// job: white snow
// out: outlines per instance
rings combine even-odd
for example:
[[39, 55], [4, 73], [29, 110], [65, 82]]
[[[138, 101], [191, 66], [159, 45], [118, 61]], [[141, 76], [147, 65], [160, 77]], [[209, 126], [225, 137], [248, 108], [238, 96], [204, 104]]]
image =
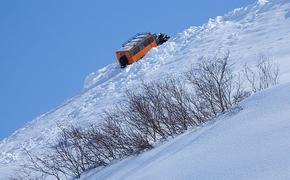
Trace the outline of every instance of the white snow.
[[254, 179], [259, 180], [285, 180], [290, 178], [290, 144], [289, 140], [290, 136], [290, 83], [273, 88], [257, 94], [244, 101], [241, 105], [242, 109], [237, 111], [220, 116], [214, 123], [209, 124], [194, 131], [189, 132], [154, 149], [138, 156], [128, 158], [98, 172], [91, 172], [82, 178], [87, 180], [104, 179], [148, 180], [157, 179], [175, 180], [178, 179], [225, 180], [250, 180]]
[[[42, 152], [49, 143], [53, 141], [59, 132], [58, 125], [77, 124], [83, 126], [100, 122], [99, 116], [103, 109], [113, 106], [121, 100], [126, 89], [135, 87], [143, 80], [159, 79], [170, 74], [179, 74], [185, 71], [201, 56], [209, 56], [227, 51], [231, 51], [231, 58], [235, 61], [237, 68], [246, 63], [252, 65], [258, 57], [262, 54], [274, 59], [281, 66], [281, 83], [286, 84], [259, 94], [243, 103], [244, 110], [235, 115], [220, 117], [217, 123], [204, 127], [195, 132], [190, 132], [175, 139], [158, 148], [138, 157], [133, 157], [114, 165], [95, 175], [97, 177], [124, 178], [128, 177], [140, 179], [166, 177], [180, 179], [189, 179], [194, 176], [198, 179], [212, 179], [221, 178], [238, 179], [233, 175], [238, 175], [242, 179], [290, 179], [289, 159], [284, 152], [289, 152], [289, 144], [285, 138], [289, 136], [287, 129], [289, 125], [286, 119], [289, 96], [290, 68], [290, 0], [270, 0], [266, 3], [258, 2], [243, 8], [236, 9], [221, 17], [210, 19], [208, 23], [198, 27], [190, 27], [163, 45], [154, 49], [143, 59], [125, 69], [120, 69], [117, 62], [109, 65], [88, 76], [85, 81], [83, 93], [72, 98], [60, 106], [35, 119], [9, 137], [0, 142], [0, 179], [5, 179], [7, 174], [13, 174], [14, 168], [24, 161], [24, 148], [37, 152]], [[173, 167], [180, 169], [175, 175]], [[180, 160], [189, 159], [182, 165]]]
[[270, 1], [266, 0], [258, 0], [258, 2], [260, 5], [264, 5]]

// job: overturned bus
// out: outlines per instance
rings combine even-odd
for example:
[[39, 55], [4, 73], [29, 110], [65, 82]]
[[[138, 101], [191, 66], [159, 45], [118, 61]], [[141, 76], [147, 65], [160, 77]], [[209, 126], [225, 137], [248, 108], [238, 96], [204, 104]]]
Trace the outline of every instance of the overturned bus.
[[163, 33], [156, 34], [146, 33], [139, 33], [134, 36], [122, 45], [122, 46], [116, 53], [117, 58], [119, 63], [122, 69], [128, 65], [132, 64], [137, 61], [144, 57], [152, 48], [160, 45], [167, 41], [170, 37], [167, 35]]

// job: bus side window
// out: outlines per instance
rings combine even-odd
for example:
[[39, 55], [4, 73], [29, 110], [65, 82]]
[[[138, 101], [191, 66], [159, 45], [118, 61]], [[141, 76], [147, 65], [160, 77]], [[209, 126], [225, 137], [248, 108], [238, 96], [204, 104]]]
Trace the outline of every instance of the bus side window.
[[144, 46], [144, 44], [142, 42], [138, 44], [139, 50], [139, 51], [143, 49], [145, 49], [143, 48], [147, 46]]
[[146, 39], [143, 43], [143, 44], [146, 48], [150, 43], [149, 39]]
[[154, 41], [153, 37], [151, 37], [147, 40], [149, 40], [149, 44], [153, 42]]
[[133, 56], [137, 54], [140, 50], [139, 46], [135, 46], [130, 52], [131, 55]]

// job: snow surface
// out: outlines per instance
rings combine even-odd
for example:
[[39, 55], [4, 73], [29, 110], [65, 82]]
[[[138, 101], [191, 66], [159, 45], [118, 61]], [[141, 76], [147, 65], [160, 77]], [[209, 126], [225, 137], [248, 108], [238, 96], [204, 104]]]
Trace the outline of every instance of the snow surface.
[[260, 5], [264, 5], [270, 1], [266, 0], [258, 0], [258, 2]]
[[[0, 142], [0, 179], [4, 179], [15, 171], [14, 167], [25, 161], [24, 152], [25, 148], [32, 151], [41, 153], [49, 143], [53, 141], [59, 132], [58, 125], [65, 126], [75, 124], [85, 126], [101, 122], [99, 117], [103, 109], [113, 106], [121, 100], [127, 88], [134, 88], [143, 80], [159, 79], [170, 74], [180, 74], [188, 70], [191, 64], [201, 56], [208, 56], [222, 53], [229, 50], [236, 66], [240, 67], [246, 63], [252, 65], [258, 57], [262, 54], [274, 59], [281, 66], [281, 81], [285, 86], [278, 87], [272, 92], [268, 91], [254, 97], [244, 103], [244, 110], [236, 115], [237, 119], [233, 117], [220, 118], [221, 123], [210, 125], [195, 132], [191, 132], [176, 139], [161, 147], [165, 150], [152, 156], [152, 160], [156, 159], [160, 154], [168, 163], [150, 163], [155, 161], [139, 161], [134, 159], [139, 158], [147, 159], [148, 154], [126, 160], [106, 169], [95, 177], [109, 177], [104, 174], [116, 172], [111, 178], [116, 177], [125, 178], [126, 174], [121, 174], [118, 170], [128, 162], [128, 177], [137, 178], [162, 177], [156, 173], [157, 169], [169, 172], [171, 178], [186, 179], [190, 171], [187, 167], [193, 167], [190, 172], [197, 172], [196, 177], [209, 178], [210, 173], [203, 173], [209, 168], [220, 178], [227, 172], [229, 178], [238, 174], [245, 179], [266, 179], [275, 174], [278, 179], [283, 179], [284, 175], [290, 179], [289, 173], [285, 173], [286, 168], [290, 173], [289, 162], [285, 153], [289, 149], [288, 142], [281, 136], [290, 137], [287, 131], [289, 126], [282, 115], [285, 111], [278, 111], [277, 106], [286, 111], [289, 89], [287, 84], [290, 80], [290, 0], [269, 0], [268, 2], [260, 1], [243, 8], [236, 9], [222, 17], [217, 17], [200, 27], [190, 27], [163, 45], [154, 49], [143, 59], [125, 69], [120, 69], [118, 63], [113, 63], [93, 73], [86, 78], [83, 92], [79, 95], [72, 98], [60, 106], [28, 123], [24, 128], [17, 130], [14, 134]], [[271, 122], [265, 122], [266, 116], [262, 121], [256, 116], [251, 119], [242, 117], [245, 112], [252, 112], [252, 115], [258, 114], [281, 114], [281, 116], [272, 116]], [[197, 150], [192, 152], [202, 157], [198, 159], [193, 155], [188, 158], [189, 151], [198, 145], [204, 154], [199, 154]], [[171, 155], [180, 150], [174, 144], [179, 142], [185, 156], [181, 154], [172, 157], [177, 158], [173, 165]], [[268, 112], [266, 107], [259, 109], [254, 105], [256, 100], [259, 106], [267, 104], [265, 99], [269, 100]], [[183, 166], [177, 160], [182, 157], [189, 160]], [[173, 174], [172, 166], [179, 167], [180, 171]], [[261, 147], [265, 145], [266, 149], [255, 151], [254, 147]], [[132, 173], [135, 165], [140, 163], [140, 167], [136, 167], [136, 174]], [[138, 169], [146, 171], [146, 174], [138, 173]], [[276, 126], [274, 121], [280, 122], [281, 127]], [[242, 154], [242, 150], [249, 151], [249, 154]], [[281, 107], [275, 98], [281, 99]], [[193, 166], [191, 161], [199, 162]], [[260, 177], [255, 177], [255, 170]], [[155, 148], [150, 154], [159, 150]], [[241, 153], [242, 157], [238, 158], [237, 154]], [[279, 95], [280, 87], [283, 94]], [[282, 173], [277, 173], [279, 167]], [[243, 159], [244, 165], [239, 161]], [[151, 172], [148, 170], [152, 164]], [[263, 159], [266, 154], [268, 159]], [[268, 138], [266, 143], [264, 137]], [[215, 139], [220, 143], [215, 143]], [[217, 152], [222, 154], [217, 156]], [[114, 172], [111, 167], [115, 167]], [[274, 145], [272, 148], [269, 143]], [[274, 126], [272, 130], [270, 125]], [[271, 170], [276, 173], [272, 174]]]
[[91, 172], [83, 177], [83, 179], [90, 180], [102, 179], [121, 180], [158, 180], [162, 179], [171, 180], [191, 179], [204, 180], [283, 180], [290, 179], [290, 159], [289, 155], [290, 149], [290, 107], [290, 83], [264, 91], [253, 96], [241, 103], [241, 108], [229, 113], [220, 116], [215, 122], [180, 136], [168, 142], [161, 146], [137, 156], [132, 157], [114, 164], [98, 172]]

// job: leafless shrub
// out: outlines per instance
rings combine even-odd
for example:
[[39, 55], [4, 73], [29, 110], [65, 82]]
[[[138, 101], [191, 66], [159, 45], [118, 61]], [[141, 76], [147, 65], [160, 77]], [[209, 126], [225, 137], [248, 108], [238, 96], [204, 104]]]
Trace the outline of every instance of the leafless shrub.
[[95, 167], [104, 166], [108, 165], [115, 157], [113, 150], [110, 145], [110, 142], [108, 142], [107, 138], [102, 132], [100, 128], [93, 126], [92, 126], [85, 131], [84, 132], [84, 138], [86, 142], [84, 145], [86, 150], [87, 156], [88, 158]]
[[276, 64], [269, 58], [267, 56], [261, 55], [260, 58], [255, 66], [256, 67], [250, 67], [246, 65], [244, 67], [244, 75], [246, 79], [250, 85], [253, 93], [254, 92], [255, 93], [259, 91], [270, 87], [274, 85], [277, 85], [279, 80], [279, 68], [277, 64]]
[[85, 143], [82, 130], [78, 128], [71, 126], [71, 127], [67, 129], [63, 128], [61, 133], [59, 134], [56, 145], [52, 147], [53, 151], [53, 155], [55, 159], [55, 165], [57, 168], [61, 168], [62, 171], [66, 174], [73, 177], [79, 178], [83, 172], [87, 170], [95, 167], [93, 163], [89, 163], [92, 161], [89, 158], [85, 148]]
[[31, 169], [26, 167], [28, 166], [25, 165], [20, 168], [22, 169], [18, 169], [16, 173], [15, 171], [14, 174], [8, 179], [11, 180], [44, 180], [47, 176], [48, 175], [41, 173], [37, 174]]
[[[151, 149], [153, 147], [151, 143], [150, 142], [150, 137], [147, 130], [146, 131], [147, 127], [143, 126], [145, 122], [139, 121], [131, 121], [132, 119], [136, 117], [137, 116], [131, 115], [132, 110], [130, 108], [127, 103], [121, 103], [120, 104], [120, 105], [112, 109], [105, 111], [103, 118], [105, 120], [104, 127], [105, 128], [103, 128], [105, 132], [109, 132], [106, 128], [110, 130], [113, 129], [119, 129], [115, 132], [119, 132], [117, 134], [111, 137], [117, 139], [114, 141], [119, 142], [124, 142], [125, 145], [130, 147], [123, 148], [121, 149], [126, 149], [134, 153], [138, 153], [142, 151], [147, 149]], [[113, 126], [115, 128], [110, 128]], [[133, 122], [137, 122], [138, 123], [133, 123]], [[119, 138], [122, 137], [122, 139]]]
[[61, 177], [68, 177], [80, 178], [81, 174], [86, 171], [93, 168], [100, 166], [100, 162], [95, 159], [100, 156], [92, 155], [88, 148], [87, 141], [84, 131], [82, 129], [72, 126], [66, 129], [62, 128], [55, 145], [51, 146], [48, 150], [49, 153], [40, 155], [33, 154], [27, 151], [30, 163], [26, 165], [26, 168], [45, 175], [53, 176], [57, 179], [61, 179]]
[[123, 111], [124, 118], [127, 123], [134, 128], [140, 133], [151, 139], [149, 140], [155, 142], [161, 139], [166, 139], [170, 136], [172, 137], [185, 131], [190, 127], [196, 126], [200, 124], [201, 120], [197, 118], [193, 115], [194, 113], [193, 102], [188, 91], [186, 89], [183, 83], [172, 77], [168, 77], [161, 82], [157, 81], [149, 82], [143, 82], [140, 88], [142, 90], [133, 92], [131, 91], [127, 91], [127, 100], [124, 106], [125, 111]]
[[[104, 118], [105, 122], [102, 125], [102, 130], [103, 134], [107, 137], [108, 143], [109, 141], [111, 145], [111, 149], [113, 149], [116, 158], [121, 158], [137, 153], [146, 149], [151, 149], [152, 145], [150, 144], [148, 139], [133, 128], [125, 121], [124, 122], [124, 117], [120, 118], [121, 115], [126, 116], [123, 112], [121, 112], [119, 108], [119, 112], [118, 110], [113, 113], [108, 113], [110, 112], [106, 110]], [[118, 114], [118, 116], [113, 116], [117, 114]]]
[[[125, 109], [126, 122], [136, 129], [140, 128], [138, 131], [142, 134], [144, 134], [151, 139], [156, 142], [159, 137], [166, 139], [169, 133], [164, 130], [160, 121], [158, 118], [164, 114], [156, 112], [161, 112], [161, 94], [160, 89], [153, 87], [151, 89], [145, 89], [144, 92], [137, 92], [127, 91], [127, 98]], [[145, 87], [146, 88], [146, 84]]]
[[33, 154], [30, 152], [26, 150], [26, 153], [30, 161], [27, 164], [21, 165], [21, 169], [19, 169], [20, 173], [16, 176], [23, 179], [27, 179], [31, 180], [36, 179], [44, 179], [48, 176], [52, 176], [59, 180], [61, 179], [61, 175], [65, 175], [63, 171], [55, 164], [56, 162], [56, 158], [52, 155], [43, 155], [45, 154], [39, 155]]
[[224, 112], [248, 96], [249, 96], [249, 93], [243, 90], [241, 85], [241, 81], [239, 80], [238, 76], [234, 75], [233, 70], [233, 64], [231, 64], [229, 57], [230, 57], [228, 52], [224, 57], [203, 58], [205, 57], [200, 58], [198, 63], [193, 65], [192, 69], [187, 73], [186, 72], [186, 77], [193, 86], [194, 90], [194, 95], [198, 104], [195, 105], [196, 107], [204, 117], [214, 117], [219, 113]]
[[[62, 128], [55, 145], [51, 146], [47, 154], [37, 155], [27, 151], [30, 163], [25, 165], [26, 172], [32, 171], [37, 172], [44, 176], [52, 176], [57, 179], [61, 179], [61, 177], [69, 177], [80, 178], [81, 174], [86, 171], [96, 167], [105, 166], [112, 162], [113, 160], [123, 158], [140, 152], [146, 149], [149, 149], [153, 147], [142, 135], [132, 129], [125, 128], [121, 121], [111, 115], [114, 114], [105, 113], [105, 121], [100, 127], [92, 126], [86, 129], [71, 126], [68, 128]], [[26, 174], [22, 173], [20, 174], [24, 176]]]

